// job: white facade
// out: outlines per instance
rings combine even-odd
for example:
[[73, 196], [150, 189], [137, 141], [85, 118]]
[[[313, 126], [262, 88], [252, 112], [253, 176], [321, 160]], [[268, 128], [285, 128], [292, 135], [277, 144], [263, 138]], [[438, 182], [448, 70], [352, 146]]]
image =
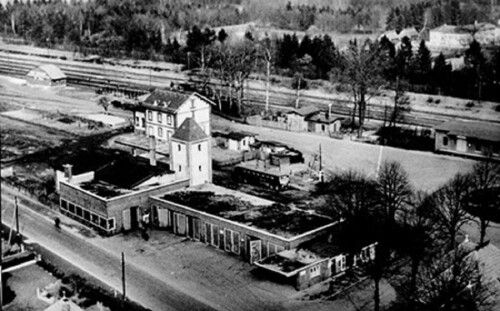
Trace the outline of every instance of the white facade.
[[208, 139], [192, 142], [185, 142], [178, 140], [171, 140], [171, 149], [170, 153], [171, 157], [171, 168], [175, 173], [176, 180], [186, 179], [190, 178], [190, 186], [202, 184], [207, 182], [211, 182], [211, 157], [210, 140]]
[[[157, 139], [163, 141], [168, 141], [178, 127], [183, 123], [185, 119], [190, 117], [196, 121], [208, 136], [210, 134], [210, 114], [211, 108], [209, 103], [198, 96], [193, 94], [174, 112], [167, 112], [160, 108], [156, 109], [152, 108], [147, 108], [145, 112], [140, 112], [136, 111], [134, 114], [134, 121], [135, 129], [139, 131], [146, 131], [147, 136], [153, 136]], [[145, 122], [145, 126], [143, 127], [141, 118], [144, 118]]]

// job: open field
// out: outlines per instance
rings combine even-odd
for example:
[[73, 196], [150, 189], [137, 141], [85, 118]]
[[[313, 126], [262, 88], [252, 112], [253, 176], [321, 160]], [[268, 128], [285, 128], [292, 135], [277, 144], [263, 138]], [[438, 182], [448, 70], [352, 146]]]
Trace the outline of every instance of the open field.
[[352, 169], [359, 170], [370, 176], [374, 176], [380, 163], [384, 161], [399, 161], [408, 173], [412, 183], [417, 189], [432, 190], [445, 182], [458, 172], [465, 172], [472, 168], [475, 161], [462, 158], [439, 155], [429, 152], [409, 151], [390, 147], [366, 144], [348, 141], [337, 140], [309, 133], [299, 133], [263, 128], [231, 122], [213, 115], [211, 127], [215, 130], [226, 130], [226, 129], [251, 131], [259, 134], [258, 139], [265, 140], [275, 140], [289, 145], [303, 152], [306, 164], [312, 160], [314, 155], [318, 155], [320, 143], [322, 148], [323, 164], [327, 171], [334, 171]]

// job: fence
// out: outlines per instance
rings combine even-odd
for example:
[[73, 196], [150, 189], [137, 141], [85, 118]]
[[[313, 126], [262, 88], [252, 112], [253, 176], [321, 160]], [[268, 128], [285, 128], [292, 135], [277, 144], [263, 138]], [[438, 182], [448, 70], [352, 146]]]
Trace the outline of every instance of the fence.
[[285, 121], [277, 121], [265, 120], [261, 118], [263, 117], [256, 115], [252, 116], [250, 116], [246, 118], [246, 122], [251, 125], [255, 125], [255, 126], [272, 128], [284, 130], [287, 130], [287, 125]]

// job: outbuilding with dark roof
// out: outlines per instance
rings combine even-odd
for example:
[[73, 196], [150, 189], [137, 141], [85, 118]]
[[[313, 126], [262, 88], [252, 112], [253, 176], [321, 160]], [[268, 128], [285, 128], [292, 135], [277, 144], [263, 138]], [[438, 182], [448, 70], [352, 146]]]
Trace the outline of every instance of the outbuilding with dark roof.
[[475, 157], [491, 157], [495, 159], [500, 159], [500, 124], [496, 123], [486, 122], [452, 120], [439, 125], [435, 127], [435, 151], [440, 152], [458, 154]]

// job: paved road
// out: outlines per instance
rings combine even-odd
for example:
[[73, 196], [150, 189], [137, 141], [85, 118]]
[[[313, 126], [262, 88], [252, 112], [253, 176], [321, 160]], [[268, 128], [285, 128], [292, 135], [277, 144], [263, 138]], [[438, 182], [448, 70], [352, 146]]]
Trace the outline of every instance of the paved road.
[[[34, 212], [20, 203], [20, 230], [31, 241], [39, 244], [62, 257], [69, 262], [93, 276], [114, 289], [121, 289], [121, 265], [119, 255], [108, 253], [73, 234], [68, 232], [55, 230], [53, 223], [46, 218]], [[214, 310], [211, 307], [181, 292], [155, 277], [131, 265], [126, 265], [127, 293], [128, 298], [152, 310]], [[12, 193], [6, 187], [2, 187], [1, 201], [2, 205], [2, 222], [10, 227], [14, 208]]]

